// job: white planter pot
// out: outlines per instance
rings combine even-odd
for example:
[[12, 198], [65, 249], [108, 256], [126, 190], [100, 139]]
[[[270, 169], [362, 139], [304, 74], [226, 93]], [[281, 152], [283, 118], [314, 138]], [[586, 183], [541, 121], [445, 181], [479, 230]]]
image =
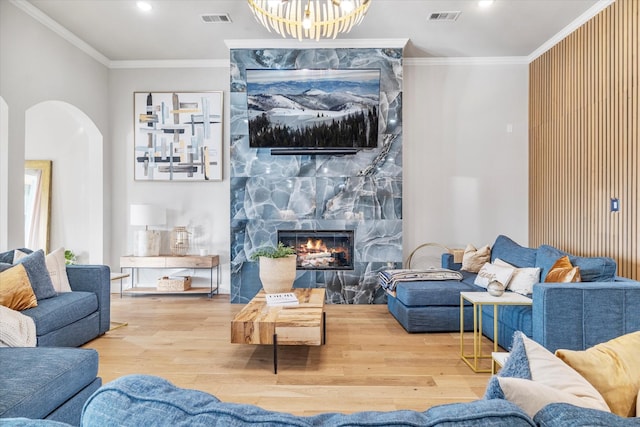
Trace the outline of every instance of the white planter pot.
[[290, 256], [279, 258], [275, 258], [259, 257], [259, 276], [266, 293], [277, 293], [290, 292], [293, 287], [293, 283], [296, 277], [296, 255], [288, 255]]

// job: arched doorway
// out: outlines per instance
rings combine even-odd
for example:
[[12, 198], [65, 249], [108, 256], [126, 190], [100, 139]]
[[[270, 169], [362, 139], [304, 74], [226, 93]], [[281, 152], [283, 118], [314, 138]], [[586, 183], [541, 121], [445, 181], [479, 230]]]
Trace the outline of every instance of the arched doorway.
[[104, 255], [103, 250], [103, 162], [102, 155], [103, 137], [94, 122], [83, 112], [73, 105], [60, 101], [44, 101], [29, 108], [25, 114], [25, 160], [52, 160], [52, 192], [50, 246], [52, 250], [62, 246], [73, 251], [82, 264], [103, 264]]

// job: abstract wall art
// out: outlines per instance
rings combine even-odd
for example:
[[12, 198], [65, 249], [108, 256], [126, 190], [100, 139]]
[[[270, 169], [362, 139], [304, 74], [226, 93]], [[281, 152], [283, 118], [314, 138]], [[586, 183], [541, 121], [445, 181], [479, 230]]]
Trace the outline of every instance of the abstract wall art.
[[134, 179], [144, 181], [222, 181], [223, 91], [208, 91], [206, 92], [134, 92]]

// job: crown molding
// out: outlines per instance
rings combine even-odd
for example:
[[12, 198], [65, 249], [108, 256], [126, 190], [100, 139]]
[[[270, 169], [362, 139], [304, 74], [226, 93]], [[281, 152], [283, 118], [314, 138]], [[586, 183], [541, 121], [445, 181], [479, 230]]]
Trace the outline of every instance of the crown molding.
[[561, 41], [588, 21], [614, 2], [616, 0], [597, 0], [599, 1], [586, 11], [546, 42], [529, 55], [528, 58], [529, 63], [532, 62]]
[[230, 68], [230, 61], [226, 59], [214, 60], [195, 59], [193, 60], [126, 60], [110, 61], [109, 66], [110, 69], [151, 69], [155, 68], [159, 69], [176, 68]]
[[276, 49], [280, 48], [285, 49], [343, 48], [404, 48], [409, 40], [408, 38], [398, 39], [342, 39], [320, 40], [319, 41], [309, 40], [283, 39], [225, 39], [224, 41], [229, 49]]
[[437, 66], [460, 65], [527, 65], [529, 62], [527, 57], [431, 57], [429, 58], [404, 58], [403, 65], [410, 66]]
[[[223, 59], [206, 60], [202, 59], [186, 60], [111, 60], [41, 11], [26, 0], [9, 0], [12, 4], [103, 65], [111, 69], [164, 68], [220, 68], [229, 67], [229, 60]], [[616, 0], [599, 0], [595, 4], [546, 42], [526, 57], [444, 57], [422, 58], [403, 58], [404, 64], [416, 66], [456, 65], [518, 65], [530, 63], [557, 44]], [[298, 49], [327, 48], [404, 48], [408, 42], [409, 38], [389, 39], [355, 39], [309, 40], [283, 39], [224, 39], [225, 43], [229, 49], [263, 49], [267, 48]]]
[[26, 0], [9, 0], [12, 4], [36, 20], [85, 53], [105, 66], [109, 67], [111, 61], [105, 56], [54, 20], [45, 14]]
[[[230, 60], [206, 60], [152, 60], [110, 61], [109, 69], [144, 69], [183, 68], [230, 68]], [[403, 60], [404, 65], [415, 66], [459, 65], [525, 65], [529, 63], [527, 57], [451, 57], [415, 58], [409, 58], [405, 57]]]

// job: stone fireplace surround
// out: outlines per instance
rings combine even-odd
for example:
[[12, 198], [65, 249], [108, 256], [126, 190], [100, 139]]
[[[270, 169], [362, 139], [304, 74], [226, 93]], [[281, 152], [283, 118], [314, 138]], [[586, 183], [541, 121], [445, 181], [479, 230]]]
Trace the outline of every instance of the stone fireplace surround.
[[[232, 49], [230, 53], [231, 156], [230, 161], [231, 249], [231, 302], [246, 303], [261, 289], [257, 262], [247, 261], [252, 252], [259, 247], [277, 245], [278, 230], [354, 230], [354, 270], [312, 270], [298, 271], [294, 287], [326, 288], [327, 303], [367, 304], [385, 302], [384, 292], [378, 287], [377, 272], [384, 268], [402, 265], [402, 48]], [[269, 149], [250, 149], [248, 141], [247, 106], [245, 72], [246, 68], [274, 68], [285, 69], [308, 68], [379, 68], [381, 72], [379, 143], [378, 148], [351, 155], [271, 155]]]

